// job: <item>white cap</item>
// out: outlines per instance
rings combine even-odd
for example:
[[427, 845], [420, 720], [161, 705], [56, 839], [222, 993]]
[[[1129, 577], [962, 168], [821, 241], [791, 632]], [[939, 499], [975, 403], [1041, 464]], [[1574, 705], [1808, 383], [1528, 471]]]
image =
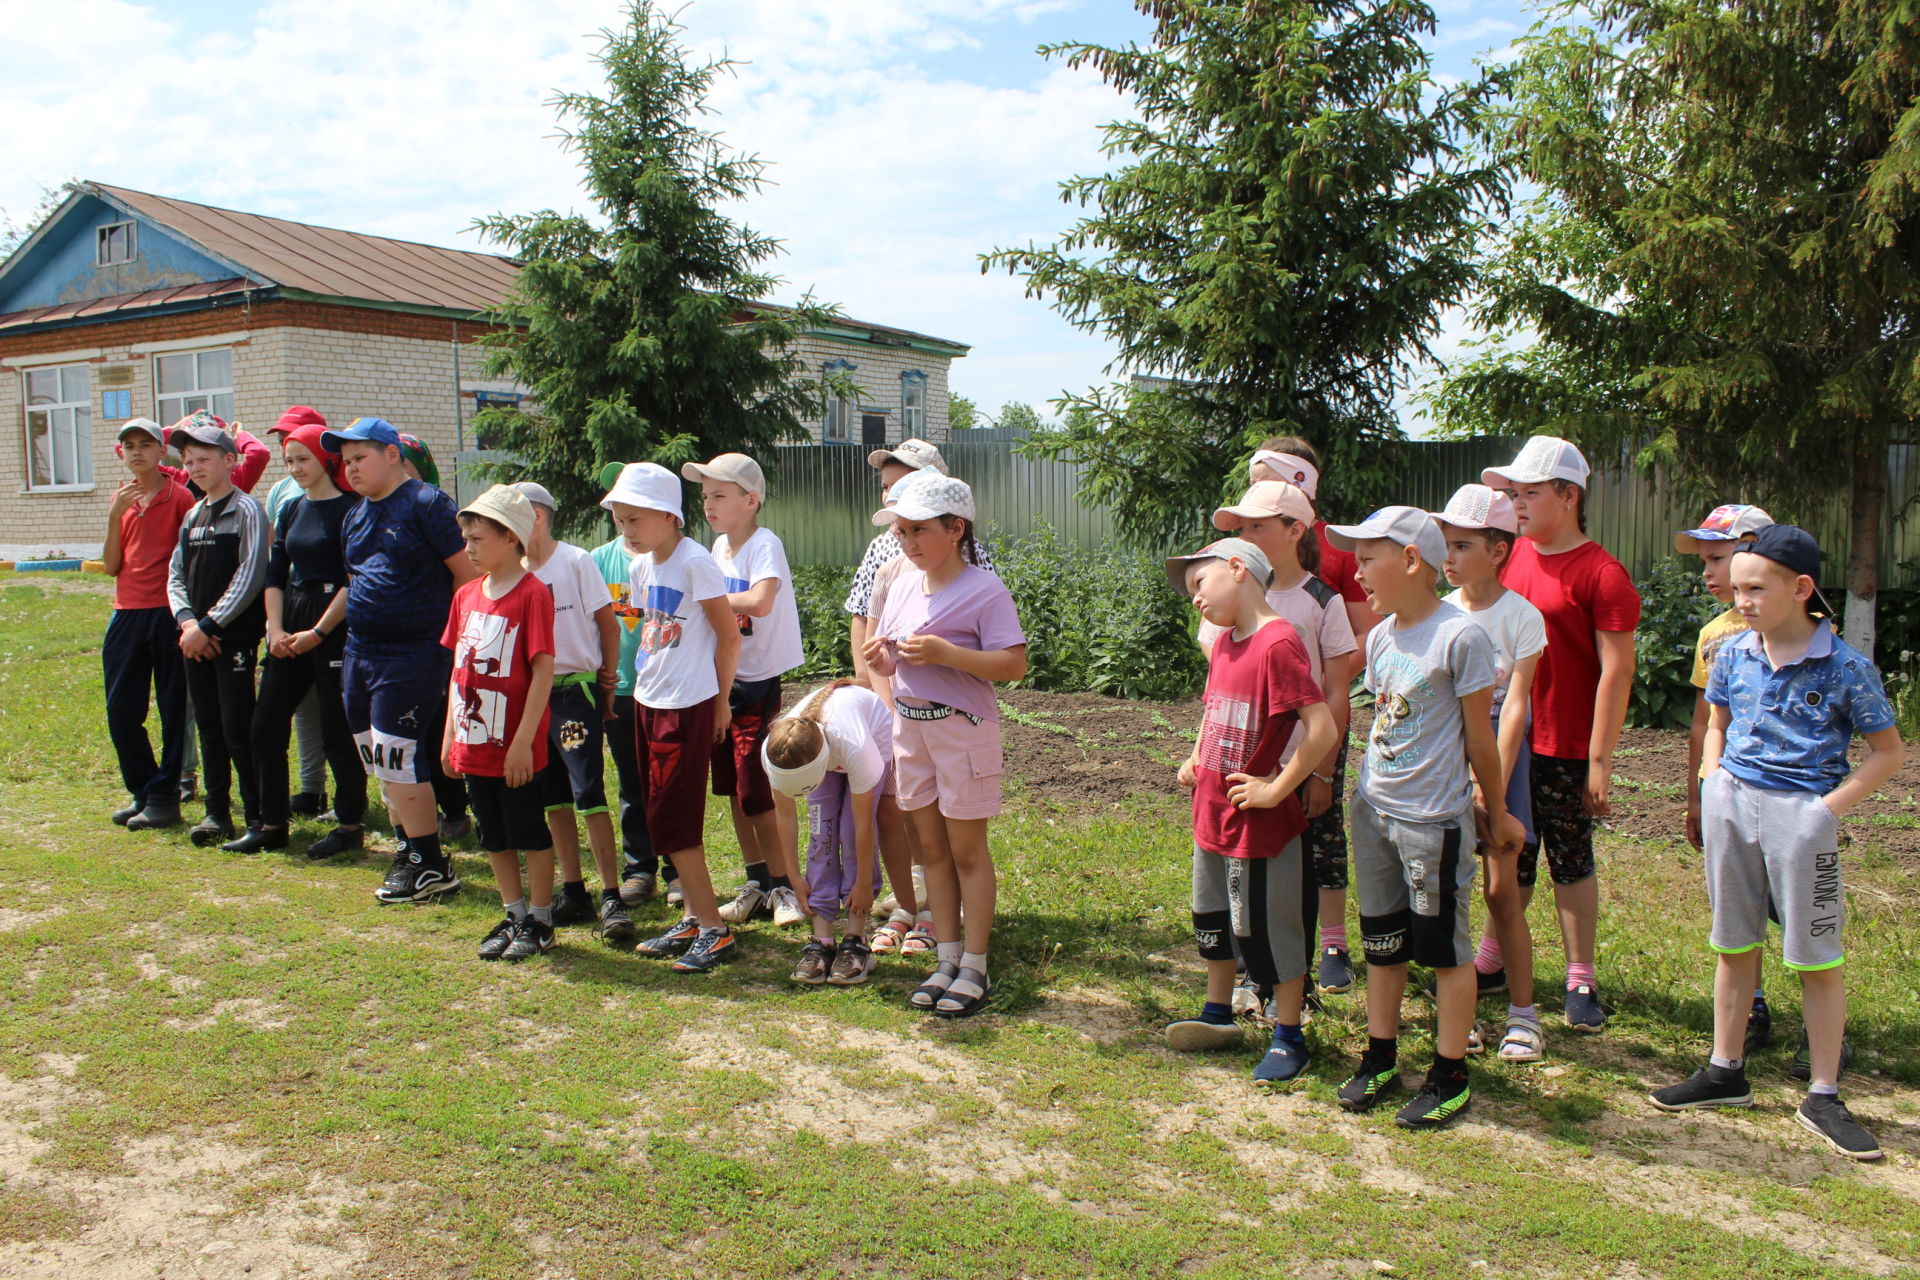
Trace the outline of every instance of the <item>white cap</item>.
[[614, 502], [664, 512], [683, 522], [681, 483], [674, 474], [654, 462], [627, 463], [621, 470], [600, 505], [610, 510]]
[[704, 480], [715, 480], [734, 483], [764, 502], [766, 494], [766, 483], [762, 469], [756, 461], [745, 454], [731, 452], [720, 454], [705, 464], [689, 462], [682, 466], [681, 474], [684, 479], [697, 484]]
[[549, 491], [537, 482], [523, 481], [512, 486], [530, 503], [547, 508], [551, 511], [557, 511], [557, 504]]
[[916, 470], [931, 467], [943, 474], [948, 474], [948, 468], [941, 453], [932, 443], [916, 438], [909, 438], [892, 447], [874, 450], [868, 456], [869, 465], [877, 470], [891, 460]]
[[879, 526], [891, 524], [893, 520], [924, 521], [944, 515], [960, 517], [971, 521], [975, 520], [975, 505], [971, 488], [963, 481], [928, 467], [914, 473], [895, 486], [892, 504], [874, 513], [872, 523]]
[[1212, 516], [1213, 527], [1224, 531], [1238, 528], [1245, 520], [1287, 517], [1310, 526], [1315, 518], [1313, 505], [1304, 490], [1294, 484], [1278, 481], [1260, 481], [1251, 485], [1238, 504], [1217, 509]]
[[1452, 496], [1443, 511], [1430, 513], [1434, 520], [1459, 528], [1472, 529], [1495, 529], [1518, 535], [1517, 516], [1511, 499], [1503, 492], [1482, 484], [1468, 484], [1460, 487]]
[[1310, 499], [1316, 499], [1319, 472], [1312, 462], [1297, 455], [1262, 449], [1255, 452], [1249, 464], [1250, 474], [1255, 466], [1264, 465], [1274, 472], [1280, 479], [1294, 484], [1303, 490]]
[[1263, 590], [1271, 585], [1273, 574], [1270, 562], [1264, 553], [1252, 542], [1239, 538], [1231, 537], [1218, 540], [1193, 553], [1168, 558], [1165, 562], [1167, 575], [1175, 591], [1183, 596], [1188, 594], [1185, 577], [1189, 566], [1196, 562], [1208, 560], [1240, 560]]
[[1327, 526], [1326, 532], [1330, 543], [1338, 549], [1352, 551], [1359, 541], [1384, 538], [1400, 545], [1414, 547], [1428, 566], [1437, 570], [1443, 566], [1446, 556], [1445, 542], [1432, 517], [1417, 507], [1397, 505], [1377, 510], [1356, 526]]
[[498, 484], [491, 486], [459, 512], [484, 517], [505, 527], [516, 536], [523, 548], [530, 542], [534, 526], [534, 515], [531, 503], [515, 486]]
[[1550, 436], [1534, 436], [1527, 440], [1512, 464], [1504, 468], [1489, 468], [1483, 471], [1482, 480], [1487, 486], [1499, 488], [1522, 484], [1536, 484], [1558, 479], [1586, 488], [1590, 472], [1589, 465], [1576, 446], [1565, 440]]
[[797, 797], [810, 793], [824, 777], [828, 769], [831, 752], [823, 731], [821, 735], [821, 749], [813, 760], [791, 769], [784, 769], [774, 764], [768, 753], [768, 741], [763, 740], [761, 758], [772, 789], [786, 796]]

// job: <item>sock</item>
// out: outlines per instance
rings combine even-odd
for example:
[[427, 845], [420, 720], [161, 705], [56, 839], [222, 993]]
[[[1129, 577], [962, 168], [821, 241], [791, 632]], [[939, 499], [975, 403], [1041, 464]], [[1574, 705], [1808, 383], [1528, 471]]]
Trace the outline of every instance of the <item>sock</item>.
[[835, 938], [833, 917], [823, 914], [812, 914], [811, 919], [812, 935], [818, 940], [831, 945]]
[[1370, 1035], [1366, 1057], [1373, 1062], [1383, 1065], [1393, 1065], [1397, 1063], [1397, 1038], [1379, 1038]]
[[1571, 991], [1582, 985], [1595, 988], [1594, 965], [1590, 962], [1568, 962], [1566, 968], [1566, 989]]
[[422, 865], [444, 870], [447, 860], [442, 851], [437, 833], [432, 833], [418, 837], [406, 836], [406, 843], [410, 853], [417, 854]]
[[584, 879], [572, 881], [565, 881], [562, 887], [564, 895], [573, 900], [585, 899], [589, 898]]
[[1430, 1079], [1441, 1082], [1457, 1082], [1464, 1081], [1467, 1075], [1465, 1057], [1449, 1057], [1436, 1053], [1430, 1073]]
[[1756, 987], [1754, 994], [1754, 1005], [1761, 1006], [1765, 1004], [1765, 994], [1763, 988]]
[[1208, 1001], [1203, 1004], [1199, 1020], [1214, 1025], [1232, 1025], [1234, 1021], [1230, 1004]]
[[1491, 931], [1483, 935], [1474, 959], [1474, 967], [1478, 973], [1490, 975], [1501, 972], [1504, 966], [1501, 947], [1497, 938]]
[[1509, 1004], [1508, 1017], [1509, 1022], [1519, 1019], [1524, 1019], [1535, 1022], [1539, 1021], [1536, 1006], [1532, 1005], [1523, 1007]]
[[612, 900], [616, 901], [620, 900], [620, 895], [618, 889], [609, 887], [610, 888], [604, 888], [601, 895], [603, 900]]
[[1744, 1063], [1744, 1058], [1724, 1058], [1716, 1055], [1710, 1057], [1710, 1065], [1724, 1070], [1735, 1071], [1742, 1070]]
[[530, 915], [541, 923], [551, 927], [552, 923], [552, 907], [551, 903], [546, 906], [534, 906], [530, 907]]
[[770, 891], [773, 885], [768, 866], [765, 862], [747, 864], [746, 871], [748, 882], [758, 887], [764, 891]]
[[679, 879], [678, 874], [670, 857], [663, 856], [659, 860], [659, 877], [664, 881], [670, 883]]
[[1330, 947], [1345, 951], [1349, 949], [1347, 928], [1343, 922], [1338, 924], [1325, 925], [1320, 928], [1320, 942], [1323, 949]]
[[933, 915], [931, 910], [924, 909], [919, 911], [916, 917], [916, 926], [923, 927], [930, 931], [933, 927]]
[[1300, 1024], [1291, 1025], [1276, 1023], [1274, 1027], [1273, 1039], [1277, 1043], [1283, 1042], [1297, 1048], [1304, 1048], [1305, 1044], [1304, 1035]]
[[937, 960], [944, 963], [961, 964], [964, 952], [964, 943], [957, 942], [937, 942], [935, 950]]
[[775, 889], [784, 888], [791, 890], [790, 878], [785, 875], [776, 875], [770, 877], [771, 881], [771, 888]]
[[519, 899], [510, 903], [506, 903], [504, 907], [506, 915], [516, 922], [524, 920], [527, 914], [527, 905], [524, 899]]
[[987, 971], [987, 958], [985, 954], [963, 953], [959, 962], [963, 969], [972, 969], [984, 975]]
[[1812, 1084], [1809, 1088], [1809, 1095], [1817, 1097], [1837, 1098], [1839, 1093], [1838, 1084]]

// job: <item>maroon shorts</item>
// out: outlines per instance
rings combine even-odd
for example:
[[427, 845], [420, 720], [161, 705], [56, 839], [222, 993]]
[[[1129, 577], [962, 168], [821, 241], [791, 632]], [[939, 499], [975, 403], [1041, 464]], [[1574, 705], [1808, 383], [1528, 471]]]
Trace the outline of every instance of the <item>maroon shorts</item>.
[[731, 715], [728, 732], [712, 749], [712, 793], [717, 796], [738, 797], [743, 812], [750, 816], [770, 811], [773, 807], [772, 790], [760, 752], [771, 726], [781, 707], [781, 684], [779, 676], [760, 681], [734, 683], [729, 694]]
[[703, 844], [707, 765], [712, 746], [715, 703], [710, 699], [689, 707], [674, 709], [655, 708], [636, 703], [637, 756], [644, 762], [644, 808], [648, 835], [656, 853], [667, 856]]

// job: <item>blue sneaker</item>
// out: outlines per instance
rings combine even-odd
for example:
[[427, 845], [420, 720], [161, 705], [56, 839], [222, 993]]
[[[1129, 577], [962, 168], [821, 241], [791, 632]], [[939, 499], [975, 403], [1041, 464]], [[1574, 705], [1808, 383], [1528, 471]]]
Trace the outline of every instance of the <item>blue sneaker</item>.
[[1276, 1034], [1267, 1053], [1254, 1070], [1253, 1079], [1255, 1086], [1262, 1089], [1278, 1089], [1291, 1084], [1304, 1074], [1313, 1059], [1305, 1044], [1282, 1039]]
[[1564, 1009], [1567, 1023], [1572, 1030], [1582, 1033], [1592, 1034], [1601, 1032], [1607, 1024], [1607, 1017], [1596, 990], [1590, 985], [1582, 984], [1566, 992]]

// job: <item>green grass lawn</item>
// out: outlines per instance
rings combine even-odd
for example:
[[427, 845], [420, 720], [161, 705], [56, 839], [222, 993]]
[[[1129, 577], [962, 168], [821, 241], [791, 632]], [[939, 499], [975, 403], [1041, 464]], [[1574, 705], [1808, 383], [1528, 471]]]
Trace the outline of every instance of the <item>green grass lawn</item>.
[[[1716, 1277], [1889, 1275], [1920, 1267], [1920, 972], [1914, 869], [1866, 842], [1848, 853], [1857, 1067], [1848, 1095], [1891, 1153], [1872, 1168], [1830, 1157], [1791, 1121], [1798, 1092], [1782, 1073], [1797, 1030], [1797, 993], [1769, 966], [1785, 1044], [1756, 1063], [1754, 1112], [1674, 1118], [1653, 1113], [1641, 1095], [1695, 1066], [1708, 1038], [1710, 965], [1697, 857], [1682, 845], [1604, 838], [1601, 979], [1617, 1015], [1606, 1036], [1578, 1041], [1552, 1018], [1548, 1062], [1535, 1067], [1476, 1066], [1474, 1109], [1450, 1132], [1418, 1135], [1338, 1112], [1331, 1095], [1363, 1041], [1358, 994], [1336, 997], [1307, 1031], [1319, 1063], [1303, 1090], [1265, 1098], [1246, 1083], [1260, 1050], [1185, 1058], [1162, 1049], [1156, 1028], [1199, 998], [1186, 915], [1189, 842], [1179, 803], [1157, 797], [1103, 820], [1069, 818], [1017, 800], [993, 831], [1002, 880], [997, 1012], [965, 1024], [931, 1022], [903, 1005], [923, 966], [893, 959], [865, 989], [800, 989], [786, 983], [799, 938], [758, 926], [740, 963], [707, 978], [680, 977], [569, 930], [553, 956], [518, 967], [480, 964], [471, 952], [500, 909], [481, 855], [457, 853], [464, 892], [431, 907], [381, 909], [371, 897], [389, 853], [311, 865], [296, 853], [247, 858], [190, 848], [181, 832], [126, 834], [104, 818], [122, 799], [104, 730], [97, 651], [107, 600], [77, 574], [0, 579], [0, 1275], [609, 1277], [682, 1275], [939, 1277], [1556, 1276]], [[1426, 1065], [1428, 1005], [1408, 1002], [1408, 1072]], [[1535, 910], [1545, 975], [1558, 973], [1557, 934], [1545, 900]], [[723, 870], [738, 856], [713, 808], [708, 845]]]

